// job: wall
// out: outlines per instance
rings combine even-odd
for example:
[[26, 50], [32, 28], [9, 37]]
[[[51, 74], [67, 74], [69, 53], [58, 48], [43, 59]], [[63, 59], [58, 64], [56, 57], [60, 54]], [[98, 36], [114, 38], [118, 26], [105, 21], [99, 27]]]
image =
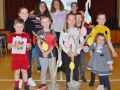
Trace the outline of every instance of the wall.
[[4, 29], [4, 0], [0, 0], [0, 29]]

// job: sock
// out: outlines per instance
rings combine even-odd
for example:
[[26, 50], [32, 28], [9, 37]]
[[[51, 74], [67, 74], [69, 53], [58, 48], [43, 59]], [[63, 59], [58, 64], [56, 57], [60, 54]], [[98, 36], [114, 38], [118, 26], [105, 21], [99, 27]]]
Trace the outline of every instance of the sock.
[[15, 85], [15, 87], [19, 87], [19, 81], [14, 81]]
[[27, 80], [25, 83], [24, 81], [24, 87], [28, 86]]

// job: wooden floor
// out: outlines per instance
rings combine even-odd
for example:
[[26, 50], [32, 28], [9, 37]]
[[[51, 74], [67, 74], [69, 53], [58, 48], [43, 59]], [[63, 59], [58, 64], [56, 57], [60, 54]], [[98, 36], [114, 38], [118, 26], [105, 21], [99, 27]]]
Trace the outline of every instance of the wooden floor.
[[[9, 54], [5, 55], [4, 53], [4, 55], [0, 55], [0, 90], [13, 90], [14, 85], [13, 78], [13, 72], [12, 72], [10, 67], [11, 58]], [[112, 75], [110, 77], [111, 86], [112, 90], [120, 90], [120, 49], [116, 49], [117, 53], [118, 51], [118, 56], [117, 58], [113, 58], [114, 60], [114, 69]], [[86, 77], [88, 81], [87, 83], [82, 83], [81, 81], [81, 86], [80, 90], [95, 90], [99, 83], [98, 81], [98, 77], [96, 77], [96, 79], [95, 86], [91, 88], [91, 87], [88, 86], [88, 85], [90, 78], [90, 71], [86, 70]], [[40, 72], [39, 74], [36, 70], [36, 59], [32, 70], [32, 75], [34, 80], [36, 81], [37, 85], [40, 83]], [[60, 85], [60, 90], [65, 90], [65, 75], [66, 74], [62, 73], [62, 78], [60, 78], [60, 73], [58, 73], [58, 82]], [[89, 61], [89, 57], [87, 53], [86, 58], [86, 66], [88, 61]], [[30, 87], [30, 90], [35, 90], [38, 88], [34, 87]], [[47, 74], [47, 79], [49, 83], [49, 71]], [[47, 88], [47, 86], [45, 90], [49, 90]], [[25, 90], [23, 89], [22, 89], [20, 90]]]

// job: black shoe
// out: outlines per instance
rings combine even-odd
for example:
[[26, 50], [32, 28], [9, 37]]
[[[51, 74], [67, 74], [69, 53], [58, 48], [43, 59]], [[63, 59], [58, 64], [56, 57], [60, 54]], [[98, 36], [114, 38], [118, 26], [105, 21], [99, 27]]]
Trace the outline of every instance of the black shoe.
[[40, 72], [41, 71], [41, 67], [37, 67], [37, 72]]
[[25, 90], [29, 90], [29, 86], [28, 85], [23, 89]]
[[81, 76], [82, 83], [83, 82], [87, 82], [86, 78], [84, 77], [86, 76]]
[[90, 87], [93, 87], [94, 86], [94, 82], [90, 81], [89, 84]]
[[14, 87], [14, 90], [20, 90], [19, 87]]

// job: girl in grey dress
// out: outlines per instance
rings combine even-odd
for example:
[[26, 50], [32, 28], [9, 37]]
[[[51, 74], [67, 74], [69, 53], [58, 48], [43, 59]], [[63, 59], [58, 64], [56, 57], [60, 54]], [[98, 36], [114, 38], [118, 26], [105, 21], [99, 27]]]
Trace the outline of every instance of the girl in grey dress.
[[92, 71], [90, 72], [96, 73], [94, 74], [98, 74], [99, 78], [100, 85], [102, 85], [106, 86], [107, 90], [111, 90], [110, 85], [109, 79], [108, 76], [109, 75], [111, 74], [113, 68], [112, 65], [113, 61], [112, 61], [108, 47], [105, 45], [105, 38], [104, 34], [100, 33], [98, 33], [97, 37], [96, 35], [95, 45], [91, 46], [91, 57], [88, 65], [88, 69]]

